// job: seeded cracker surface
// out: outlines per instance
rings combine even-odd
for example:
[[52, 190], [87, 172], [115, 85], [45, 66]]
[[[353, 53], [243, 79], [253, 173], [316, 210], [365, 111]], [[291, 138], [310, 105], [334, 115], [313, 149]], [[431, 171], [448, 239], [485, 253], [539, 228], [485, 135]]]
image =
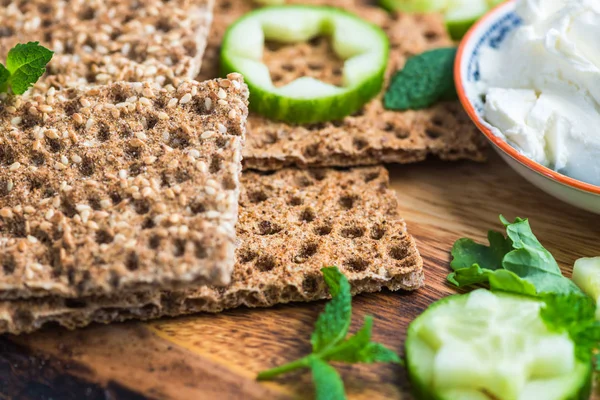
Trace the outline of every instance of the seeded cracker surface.
[[388, 172], [380, 166], [342, 171], [330, 169], [301, 170], [287, 169], [268, 175], [247, 171], [241, 177], [240, 218], [236, 229], [240, 243], [236, 255], [237, 260], [230, 285], [223, 288], [204, 286], [197, 289], [159, 292], [153, 291], [76, 299], [47, 298], [24, 301], [0, 302], [0, 332], [20, 333], [38, 329], [46, 323], [55, 322], [69, 328], [84, 326], [92, 322], [106, 323], [134, 318], [145, 319], [205, 311], [215, 312], [240, 306], [263, 307], [294, 301], [310, 301], [329, 297], [319, 269], [327, 265], [337, 265], [350, 281], [353, 293], [379, 291], [383, 288], [413, 290], [423, 286], [422, 260], [411, 236], [407, 233], [394, 192], [388, 188]]
[[[381, 100], [382, 95], [368, 103], [359, 112], [340, 121], [300, 126], [272, 121], [252, 113], [248, 120], [246, 144], [244, 150], [244, 166], [251, 169], [272, 170], [290, 166], [351, 166], [387, 163], [407, 163], [421, 161], [432, 155], [445, 160], [467, 159], [481, 161], [485, 159], [485, 140], [463, 110], [458, 101], [443, 102], [423, 110], [399, 112], [385, 110]], [[388, 78], [405, 63], [407, 57], [435, 48], [454, 45], [445, 31], [442, 17], [434, 14], [420, 15], [389, 14], [377, 7], [350, 0], [289, 0], [288, 3], [326, 4], [345, 8], [382, 27], [387, 33], [391, 43], [390, 59], [387, 74]], [[287, 83], [297, 77], [308, 74], [334, 83], [339, 76], [339, 63], [319, 39], [310, 43], [276, 48], [266, 46], [265, 55], [273, 80]], [[212, 78], [219, 75], [219, 48], [225, 28], [253, 7], [252, 2], [245, 0], [215, 0], [215, 14], [199, 80]], [[321, 63], [313, 62], [320, 57]]]
[[118, 83], [82, 91], [73, 89], [32, 96], [28, 99], [14, 98], [11, 103], [0, 103], [0, 209], [0, 297], [5, 299], [51, 295], [74, 297], [159, 287], [176, 287], [193, 283], [227, 284], [234, 264], [235, 224], [238, 213], [239, 177], [241, 166], [241, 150], [247, 113], [247, 88], [239, 74], [232, 74], [226, 79], [203, 82], [187, 81], [160, 89], [149, 83]]
[[44, 93], [49, 87], [64, 88], [104, 84], [119, 81], [137, 82], [151, 80], [161, 84], [178, 84], [182, 78], [193, 78], [198, 73], [212, 17], [213, 0], [172, 0], [168, 2], [160, 0], [61, 0], [0, 1], [0, 54], [4, 55], [18, 42], [38, 41], [55, 52], [55, 56], [49, 65], [45, 76], [35, 85], [34, 92]]

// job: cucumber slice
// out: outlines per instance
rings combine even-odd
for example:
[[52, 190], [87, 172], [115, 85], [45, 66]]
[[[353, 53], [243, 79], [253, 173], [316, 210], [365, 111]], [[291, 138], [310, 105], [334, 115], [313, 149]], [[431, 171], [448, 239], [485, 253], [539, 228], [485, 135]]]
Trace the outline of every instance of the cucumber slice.
[[504, 0], [380, 0], [380, 5], [385, 8], [391, 11], [397, 10], [397, 11], [417, 13], [425, 13], [438, 12], [444, 14], [447, 29], [451, 37], [456, 40], [461, 39], [471, 26], [482, 16], [489, 10], [502, 2]]
[[[384, 32], [378, 27], [350, 13], [336, 8], [320, 6], [274, 6], [256, 10], [247, 14], [230, 26], [223, 40], [221, 54], [221, 68], [223, 73], [238, 72], [243, 75], [250, 90], [250, 109], [272, 119], [295, 123], [312, 123], [340, 119], [357, 111], [380, 92], [382, 86], [389, 53], [389, 42]], [[306, 41], [321, 35], [331, 36], [333, 49], [344, 62], [342, 87], [338, 87], [310, 77], [301, 77], [281, 87], [274, 86], [267, 67], [262, 61], [265, 39], [286, 43], [293, 43]]]
[[[597, 306], [600, 306], [600, 257], [595, 257], [593, 258], [582, 258], [577, 260], [574, 265], [572, 279], [579, 288], [585, 293], [596, 300]], [[600, 321], [600, 307], [597, 307], [596, 312], [596, 319]]]
[[409, 373], [417, 398], [441, 400], [524, 400], [532, 399], [559, 400], [583, 399], [589, 396], [592, 366], [579, 362], [575, 357], [574, 345], [568, 335], [551, 332], [540, 317], [540, 310], [545, 304], [537, 299], [517, 295], [480, 289], [465, 295], [450, 296], [434, 304], [410, 324], [406, 344], [406, 354]]

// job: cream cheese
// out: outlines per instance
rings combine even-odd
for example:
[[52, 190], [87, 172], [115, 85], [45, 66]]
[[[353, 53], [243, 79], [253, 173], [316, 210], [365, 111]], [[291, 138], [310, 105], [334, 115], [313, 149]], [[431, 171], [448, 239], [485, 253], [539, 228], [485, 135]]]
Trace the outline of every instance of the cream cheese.
[[498, 49], [483, 48], [480, 57], [480, 88], [485, 98], [484, 117], [494, 128], [494, 132], [526, 156], [539, 163], [577, 179], [600, 186], [600, 0], [518, 0], [517, 11], [524, 24], [511, 33]]

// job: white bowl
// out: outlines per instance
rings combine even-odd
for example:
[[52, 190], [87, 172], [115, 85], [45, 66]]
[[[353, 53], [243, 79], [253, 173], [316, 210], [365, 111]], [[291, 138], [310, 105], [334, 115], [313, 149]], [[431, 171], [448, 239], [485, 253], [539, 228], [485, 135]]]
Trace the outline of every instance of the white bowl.
[[498, 47], [506, 38], [508, 33], [517, 28], [522, 22], [515, 11], [515, 0], [509, 0], [492, 10], [476, 23], [467, 33], [460, 44], [456, 59], [454, 73], [456, 85], [460, 100], [468, 115], [491, 143], [494, 148], [513, 169], [526, 179], [542, 190], [563, 201], [583, 209], [600, 214], [600, 187], [571, 178], [550, 169], [528, 158], [492, 132], [488, 123], [483, 120], [483, 102], [474, 86], [479, 79], [479, 61], [480, 49], [486, 46]]

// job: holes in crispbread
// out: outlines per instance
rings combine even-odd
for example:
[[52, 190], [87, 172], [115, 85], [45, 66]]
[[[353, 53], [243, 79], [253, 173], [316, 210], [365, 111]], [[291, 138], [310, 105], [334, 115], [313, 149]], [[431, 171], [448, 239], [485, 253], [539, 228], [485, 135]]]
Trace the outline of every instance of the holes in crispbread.
[[101, 124], [98, 128], [98, 132], [96, 136], [97, 136], [99, 141], [104, 142], [106, 142], [109, 138], [110, 140], [110, 128], [105, 124]]
[[358, 226], [348, 226], [341, 229], [340, 234], [343, 237], [351, 239], [356, 238], [362, 237], [364, 234], [366, 230], [364, 227]]
[[267, 272], [273, 270], [276, 266], [276, 261], [274, 257], [269, 255], [263, 255], [259, 256], [255, 264], [256, 268], [260, 271], [263, 272]]
[[372, 239], [377, 240], [378, 240], [382, 239], [386, 232], [386, 229], [384, 225], [380, 224], [376, 224], [372, 226], [370, 235]]
[[440, 36], [438, 33], [439, 32], [431, 31], [426, 31], [424, 34], [425, 39], [430, 42], [433, 41], [437, 40]]
[[188, 135], [181, 129], [178, 129], [175, 133], [171, 133], [169, 137], [169, 146], [175, 149], [183, 149], [189, 146], [190, 144], [190, 139]]
[[303, 150], [303, 155], [307, 158], [313, 158], [317, 156], [319, 152], [319, 145], [318, 143], [314, 143], [305, 147]]
[[362, 258], [358, 257], [352, 257], [344, 262], [344, 266], [350, 270], [354, 272], [361, 272], [367, 269], [369, 262], [366, 260]]
[[175, 257], [180, 257], [184, 255], [187, 241], [183, 239], [175, 239], [174, 242], [174, 249], [173, 253]]
[[99, 244], [108, 244], [112, 242], [114, 238], [114, 236], [107, 231], [105, 230], [98, 230], [96, 234], [96, 242]]
[[263, 220], [258, 223], [258, 230], [260, 235], [272, 235], [280, 232], [283, 228], [283, 227], [276, 223], [268, 221]]
[[309, 295], [314, 294], [318, 291], [319, 287], [318, 280], [317, 276], [313, 275], [308, 275], [303, 279], [302, 284], [302, 289], [304, 293], [309, 294]]
[[4, 197], [9, 195], [10, 191], [9, 190], [9, 183], [8, 181], [4, 179], [0, 179], [0, 197]]
[[2, 268], [5, 275], [9, 275], [13, 274], [16, 268], [16, 263], [13, 255], [9, 254], [7, 254], [2, 260]]
[[46, 138], [46, 145], [49, 151], [55, 153], [61, 151], [62, 147], [60, 141], [57, 139], [52, 139]]
[[150, 210], [150, 204], [147, 200], [143, 200], [142, 199], [138, 200], [135, 200], [133, 204], [134, 208], [136, 212], [137, 213], [141, 215], [148, 213]]
[[162, 239], [160, 236], [156, 235], [152, 235], [149, 240], [148, 245], [150, 248], [151, 249], [155, 249], [159, 248], [161, 243]]
[[113, 204], [113, 205], [117, 205], [118, 204], [122, 201], [122, 197], [118, 192], [114, 191], [110, 193], [109, 197], [110, 197]]
[[156, 117], [152, 115], [151, 115], [146, 118], [146, 126], [148, 130], [155, 128], [155, 127], [159, 121], [160, 120]]
[[353, 139], [353, 146], [359, 151], [363, 150], [364, 149], [368, 146], [368, 142], [366, 139], [358, 137]]
[[317, 253], [318, 247], [318, 243], [314, 241], [303, 243], [299, 251], [293, 260], [296, 263], [303, 263], [307, 261], [311, 257]]
[[223, 178], [222, 181], [222, 185], [223, 189], [228, 190], [234, 190], [237, 188], [237, 184], [232, 174], [227, 173]]
[[15, 162], [16, 161], [15, 157], [16, 155], [14, 151], [11, 147], [4, 145], [0, 145], [0, 164], [4, 165], [9, 166]]
[[80, 172], [83, 176], [91, 176], [94, 174], [95, 168], [94, 162], [91, 158], [87, 156], [83, 156], [82, 161], [78, 164], [78, 168]]
[[303, 204], [303, 200], [301, 197], [297, 196], [293, 196], [289, 199], [288, 204], [291, 206], [299, 206]]
[[339, 202], [340, 206], [344, 209], [349, 210], [353, 208], [355, 204], [355, 203], [358, 199], [358, 196], [354, 195], [344, 195], [340, 197]]
[[248, 197], [251, 203], [260, 203], [267, 200], [268, 199], [268, 195], [263, 190], [259, 190], [257, 191], [253, 191], [249, 192]]
[[142, 229], [151, 229], [155, 227], [156, 225], [153, 218], [149, 217], [146, 217], [142, 224]]
[[247, 263], [253, 260], [258, 256], [257, 252], [247, 248], [243, 248], [238, 251], [238, 252], [237, 256], [240, 262], [243, 263]]
[[206, 207], [204, 203], [199, 199], [194, 199], [190, 204], [190, 209], [194, 214], [198, 214], [202, 213], [206, 211]]
[[222, 166], [223, 160], [222, 156], [216, 155], [212, 157], [209, 167], [209, 172], [213, 174], [214, 174], [220, 171]]
[[81, 20], [91, 20], [95, 18], [95, 10], [91, 7], [85, 7], [78, 15]]
[[196, 258], [201, 259], [206, 259], [208, 256], [208, 249], [206, 245], [200, 242], [195, 242], [194, 245], [195, 245], [194, 252]]
[[307, 187], [312, 185], [313, 183], [313, 181], [308, 177], [304, 175], [301, 175], [296, 178], [296, 182], [298, 186], [303, 187]]
[[45, 164], [45, 158], [43, 153], [39, 152], [32, 152], [31, 159], [31, 164], [37, 167], [39, 167]]
[[391, 247], [389, 250], [389, 256], [394, 259], [397, 260], [402, 260], [406, 258], [409, 254], [409, 249], [405, 246], [396, 245], [396, 246]]
[[137, 253], [135, 252], [131, 252], [127, 255], [126, 262], [126, 268], [130, 271], [136, 271], [139, 267], [139, 257]]
[[315, 168], [317, 169], [311, 169], [309, 172], [309, 173], [312, 177], [313, 178], [318, 181], [321, 181], [325, 179], [327, 175], [327, 171], [325, 169], [319, 168]]
[[326, 224], [315, 227], [314, 231], [315, 233], [316, 234], [320, 236], [324, 236], [329, 235], [332, 231], [332, 225], [328, 224]]
[[438, 127], [433, 126], [426, 129], [425, 132], [428, 137], [432, 139], [436, 139], [440, 137], [444, 134], [444, 131]]
[[300, 214], [299, 219], [300, 217], [300, 221], [309, 222], [315, 221], [316, 215], [315, 211], [311, 208], [305, 208]]

